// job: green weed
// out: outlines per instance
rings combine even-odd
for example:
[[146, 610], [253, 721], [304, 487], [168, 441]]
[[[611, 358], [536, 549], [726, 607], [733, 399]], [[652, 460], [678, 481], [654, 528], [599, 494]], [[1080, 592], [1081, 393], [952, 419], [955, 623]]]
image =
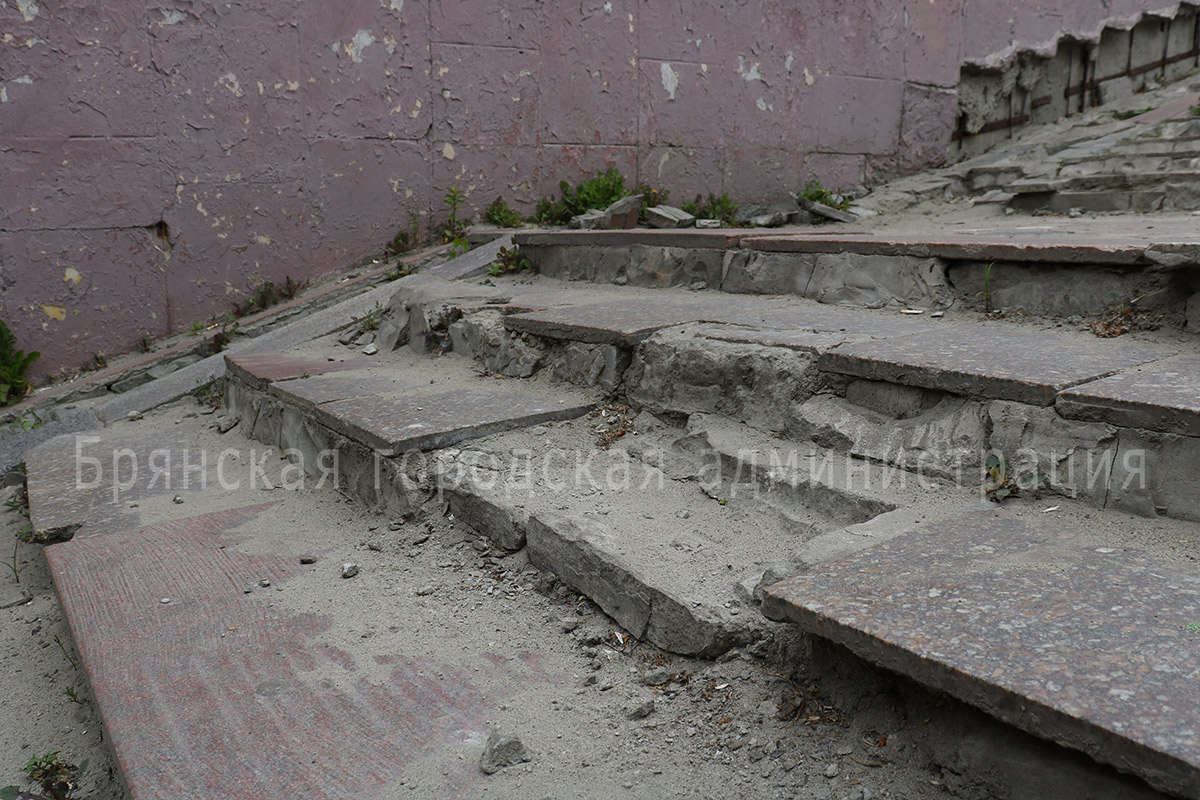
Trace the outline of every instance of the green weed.
[[521, 226], [521, 215], [509, 207], [502, 197], [497, 197], [485, 210], [484, 215], [485, 219], [492, 224], [506, 228], [515, 228]]
[[727, 228], [736, 226], [735, 217], [739, 205], [726, 194], [718, 196], [709, 193], [707, 200], [702, 200], [699, 194], [694, 201], [686, 201], [680, 206], [683, 210], [699, 219], [719, 219]]

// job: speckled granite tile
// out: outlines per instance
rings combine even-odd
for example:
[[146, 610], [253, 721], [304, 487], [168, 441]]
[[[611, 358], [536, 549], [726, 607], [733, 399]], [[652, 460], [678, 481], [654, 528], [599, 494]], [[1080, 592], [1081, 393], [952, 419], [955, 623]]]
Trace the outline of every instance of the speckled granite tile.
[[928, 322], [907, 317], [881, 315], [862, 310], [758, 297], [702, 292], [682, 297], [613, 299], [597, 303], [586, 303], [505, 317], [505, 325], [508, 329], [546, 337], [585, 342], [633, 346], [660, 329], [691, 322], [741, 325], [750, 328], [834, 333], [853, 332], [873, 336], [909, 336], [935, 327]]
[[363, 369], [378, 365], [379, 361], [355, 358], [344, 361], [330, 361], [326, 359], [289, 356], [278, 353], [241, 353], [226, 355], [225, 359], [228, 370], [252, 388], [262, 389], [273, 382], [338, 371]]
[[335, 401], [316, 406], [314, 413], [323, 424], [386, 455], [404, 452], [442, 448], [462, 441], [512, 429], [581, 416], [595, 408], [594, 404], [575, 401], [559, 402], [504, 392], [462, 391], [437, 391], [419, 393], [374, 395]]
[[401, 391], [420, 385], [414, 377], [378, 370], [353, 371], [291, 379], [274, 383], [267, 389], [268, 393], [289, 401], [303, 407], [309, 407], [330, 402], [375, 394]]
[[59, 436], [32, 449], [26, 455], [27, 484], [34, 537], [39, 541], [56, 541], [126, 529], [140, 524], [134, 503], [165, 494], [187, 494], [204, 488], [206, 476], [201, 467], [201, 457], [195, 438], [181, 431], [142, 435], [99, 431]]
[[793, 619], [811, 632], [840, 643], [862, 657], [948, 693], [1030, 733], [1085, 752], [1096, 759], [1137, 774], [1161, 790], [1200, 797], [1200, 695], [1195, 691], [1200, 674], [1200, 576], [1136, 552], [1088, 545], [1081, 531], [1065, 530], [1049, 518], [1038, 530], [998, 508], [988, 508], [934, 524], [921, 533], [907, 534], [811, 572], [792, 577], [768, 589], [763, 611], [772, 617]]
[[715, 326], [702, 328], [697, 332], [705, 338], [725, 342], [755, 344], [771, 347], [777, 347], [808, 352], [820, 353], [845, 341], [847, 337], [835, 334], [788, 330], [763, 330]]
[[1176, 351], [1164, 346], [1086, 336], [1069, 336], [1048, 331], [1027, 331], [1000, 324], [961, 326], [934, 332], [843, 346], [822, 355], [818, 367], [826, 371], [973, 396], [1012, 400], [1037, 405], [1051, 405], [1062, 390], [1147, 362], [1173, 355]]
[[1200, 436], [1200, 356], [1181, 356], [1082, 385], [1062, 393], [1057, 400], [1057, 408], [1062, 417], [1192, 436]]

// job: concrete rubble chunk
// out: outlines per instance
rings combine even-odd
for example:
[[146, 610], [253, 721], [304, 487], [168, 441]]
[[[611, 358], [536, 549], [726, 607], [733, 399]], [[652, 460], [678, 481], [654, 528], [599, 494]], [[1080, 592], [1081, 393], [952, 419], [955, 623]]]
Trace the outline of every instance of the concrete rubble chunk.
[[637, 224], [642, 205], [642, 195], [629, 195], [614, 202], [603, 211], [603, 217], [600, 227], [607, 229], [625, 230], [635, 228]]
[[480, 760], [480, 769], [487, 774], [493, 774], [504, 768], [533, 760], [532, 756], [523, 743], [516, 735], [492, 732], [489, 736]]
[[655, 228], [674, 228], [687, 227], [693, 225], [697, 219], [691, 214], [674, 206], [660, 205], [646, 208], [645, 213], [648, 224]]

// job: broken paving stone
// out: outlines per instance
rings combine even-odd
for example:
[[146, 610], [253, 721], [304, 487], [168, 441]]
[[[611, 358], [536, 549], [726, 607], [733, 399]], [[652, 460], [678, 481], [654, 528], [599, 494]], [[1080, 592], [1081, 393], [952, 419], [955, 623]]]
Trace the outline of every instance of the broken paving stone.
[[570, 228], [586, 230], [592, 230], [601, 227], [601, 223], [604, 218], [604, 212], [599, 210], [589, 209], [582, 214], [572, 217], [568, 224]]
[[225, 415], [221, 415], [216, 418], [214, 425], [220, 434], [225, 434], [234, 428], [238, 424], [239, 418]]
[[378, 353], [379, 349], [376, 344], [372, 343], [364, 347], [362, 351], [364, 355], [374, 355]]
[[697, 219], [695, 222], [695, 227], [702, 229], [712, 229], [721, 228], [723, 224], [721, 220], [715, 219]]
[[343, 564], [341, 574], [342, 578], [347, 579], [355, 577], [359, 572], [359, 568], [357, 564], [349, 562]]
[[695, 221], [695, 217], [679, 208], [665, 205], [659, 205], [645, 209], [645, 216], [650, 227], [659, 228], [671, 228], [690, 227]]
[[366, 346], [372, 344], [375, 339], [375, 334], [371, 332], [364, 332], [354, 340], [354, 344], [358, 346]]
[[343, 345], [352, 345], [359, 336], [361, 332], [356, 328], [351, 328], [346, 331], [338, 338], [338, 342]]
[[614, 202], [604, 210], [600, 227], [607, 229], [632, 229], [636, 227], [642, 206], [642, 195], [629, 195]]
[[501, 734], [494, 731], [489, 737], [485, 745], [484, 751], [480, 759], [480, 767], [483, 772], [490, 775], [505, 767], [532, 760], [532, 756], [518, 737], [511, 734]]
[[822, 217], [836, 221], [848, 223], [856, 221], [857, 217], [853, 214], [801, 197], [795, 197], [797, 203], [805, 210]]
[[634, 720], [638, 719], [642, 719], [650, 715], [655, 709], [655, 701], [652, 699], [648, 699], [630, 708], [626, 713], [627, 718]]

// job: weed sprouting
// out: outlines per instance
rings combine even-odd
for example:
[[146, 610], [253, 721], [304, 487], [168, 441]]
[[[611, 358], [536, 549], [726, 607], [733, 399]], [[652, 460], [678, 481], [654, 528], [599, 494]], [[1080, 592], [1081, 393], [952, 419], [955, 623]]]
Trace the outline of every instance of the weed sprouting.
[[30, 366], [40, 358], [40, 353], [36, 351], [28, 352], [15, 349], [15, 338], [6, 324], [0, 320], [0, 406], [13, 405], [25, 397], [31, 390], [26, 374]]
[[519, 246], [515, 245], [510, 248], [503, 247], [499, 249], [497, 258], [488, 269], [488, 274], [494, 277], [501, 275], [534, 271], [534, 266], [528, 257], [520, 252]]
[[502, 197], [498, 197], [485, 209], [484, 216], [487, 221], [500, 227], [509, 228], [516, 228], [521, 226], [521, 217], [519, 213], [509, 207]]
[[837, 209], [845, 209], [849, 204], [848, 199], [842, 195], [832, 191], [822, 185], [818, 180], [806, 181], [804, 188], [798, 195], [811, 201]]
[[720, 220], [727, 228], [736, 226], [735, 217], [739, 205], [726, 194], [718, 196], [710, 193], [705, 201], [698, 194], [694, 201], [686, 201], [680, 206], [683, 210], [699, 219], [713, 219]]
[[[88, 767], [88, 761], [84, 760], [77, 766], [68, 762], [60, 757], [58, 750], [38, 757], [31, 758], [22, 768], [29, 778], [41, 791], [45, 800], [71, 800], [77, 788], [77, 783]], [[0, 787], [0, 800], [7, 800], [31, 796], [23, 795], [16, 786]]]
[[1043, 484], [1043, 480], [1041, 476], [1035, 473], [1028, 475], [1015, 475], [1004, 460], [994, 454], [989, 454], [985, 462], [986, 472], [984, 484], [985, 493], [988, 499], [994, 502], [1000, 502], [1009, 497], [1017, 497], [1021, 491], [1035, 491], [1041, 488]]

